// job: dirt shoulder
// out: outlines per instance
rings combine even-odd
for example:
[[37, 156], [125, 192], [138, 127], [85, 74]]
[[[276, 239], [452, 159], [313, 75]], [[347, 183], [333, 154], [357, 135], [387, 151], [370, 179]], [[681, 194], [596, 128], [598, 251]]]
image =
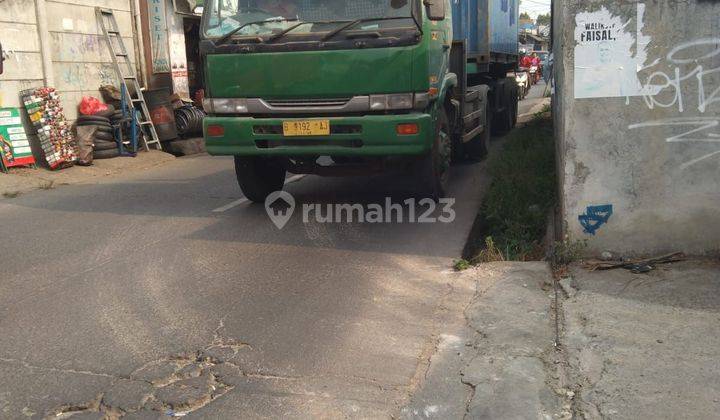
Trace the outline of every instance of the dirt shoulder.
[[12, 198], [27, 192], [40, 189], [52, 189], [64, 185], [71, 185], [97, 182], [100, 178], [123, 175], [163, 165], [176, 159], [173, 155], [158, 151], [140, 152], [136, 157], [121, 157], [103, 160], [96, 160], [92, 166], [86, 167], [76, 166], [57, 171], [51, 171], [41, 168], [36, 169], [28, 168], [13, 168], [8, 174], [0, 173], [0, 198]]

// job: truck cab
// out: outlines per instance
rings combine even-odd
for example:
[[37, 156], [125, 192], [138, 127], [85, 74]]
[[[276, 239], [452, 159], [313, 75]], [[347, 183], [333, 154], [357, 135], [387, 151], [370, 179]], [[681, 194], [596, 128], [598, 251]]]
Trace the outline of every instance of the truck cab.
[[[452, 70], [453, 29], [450, 3], [439, 0], [206, 0], [203, 18], [201, 51], [205, 65], [206, 88], [204, 132], [209, 154], [234, 156], [238, 181], [245, 196], [254, 202], [263, 202], [270, 193], [282, 189], [287, 172], [326, 175], [364, 174], [395, 167], [416, 178], [419, 186], [429, 197], [440, 198], [446, 193], [451, 158], [459, 156], [463, 147], [476, 155], [482, 154], [487, 141], [481, 134], [489, 131], [484, 109], [475, 111], [472, 129], [462, 126], [466, 88], [458, 94], [457, 87], [466, 85], [465, 64], [461, 65], [462, 82]], [[475, 94], [487, 103], [488, 90]]]

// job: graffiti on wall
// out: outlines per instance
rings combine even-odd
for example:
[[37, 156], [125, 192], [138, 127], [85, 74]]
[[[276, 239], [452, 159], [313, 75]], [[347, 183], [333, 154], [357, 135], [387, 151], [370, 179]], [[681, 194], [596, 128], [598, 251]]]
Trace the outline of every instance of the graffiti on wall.
[[[670, 143], [720, 144], [720, 117], [717, 111], [720, 100], [720, 38], [716, 37], [702, 38], [681, 42], [663, 49], [668, 52], [649, 63], [647, 50], [652, 38], [643, 33], [645, 25], [645, 3], [636, 3], [637, 15], [634, 26], [631, 21], [612, 14], [604, 7], [597, 11], [580, 13], [576, 16], [574, 85], [575, 99], [624, 97], [629, 105], [629, 97], [641, 97], [648, 109], [672, 109], [677, 115], [667, 118], [629, 124], [628, 129], [633, 130], [663, 127], [667, 128], [665, 140]], [[720, 147], [716, 150], [704, 150], [702, 155], [694, 157], [681, 164], [679, 169], [683, 170], [713, 157], [720, 157]]]
[[[670, 133], [665, 140], [670, 143], [708, 143], [720, 145], [720, 116], [717, 111], [717, 105], [720, 101], [720, 63], [717, 59], [720, 54], [720, 38], [702, 38], [679, 44], [670, 50], [663, 60], [658, 60], [655, 65], [664, 64], [665, 71], [661, 70], [653, 71], [645, 80], [643, 98], [648, 109], [663, 108], [670, 108], [676, 111], [680, 116], [636, 123], [627, 127], [632, 130], [654, 127], [667, 127]], [[679, 169], [686, 169], [698, 163], [720, 155], [720, 147], [717, 149], [683, 163]]]
[[598, 229], [608, 222], [613, 213], [613, 205], [602, 205], [600, 206], [590, 206], [586, 208], [586, 213], [578, 217], [580, 223], [585, 233], [595, 235]]
[[643, 88], [637, 73], [643, 66], [647, 58], [646, 49], [651, 37], [643, 36], [645, 4], [637, 3], [637, 23], [634, 33], [630, 28], [630, 21], [623, 22], [622, 17], [613, 15], [604, 7], [597, 11], [576, 14], [575, 42], [574, 92], [577, 99], [586, 98], [623, 97], [640, 96]]

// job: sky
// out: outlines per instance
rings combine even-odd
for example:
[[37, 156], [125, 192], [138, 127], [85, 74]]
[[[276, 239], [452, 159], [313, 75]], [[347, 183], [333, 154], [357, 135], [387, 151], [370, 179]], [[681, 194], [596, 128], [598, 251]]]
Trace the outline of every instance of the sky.
[[550, 13], [550, 6], [551, 0], [521, 0], [520, 7], [520, 12], [526, 12], [534, 19], [540, 14]]

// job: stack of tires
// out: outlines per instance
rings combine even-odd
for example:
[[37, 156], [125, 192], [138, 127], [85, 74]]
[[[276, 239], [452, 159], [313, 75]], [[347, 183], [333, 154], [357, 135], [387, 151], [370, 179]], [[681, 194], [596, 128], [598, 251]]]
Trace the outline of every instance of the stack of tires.
[[[117, 143], [115, 139], [113, 126], [111, 121], [116, 119], [117, 111], [110, 105], [108, 110], [95, 115], [80, 115], [77, 122], [78, 126], [95, 126], [96, 128], [94, 139], [93, 155], [94, 159], [107, 159], [119, 156], [119, 151]], [[120, 118], [122, 118], [122, 113], [120, 112]]]
[[110, 116], [110, 118], [111, 124], [115, 126], [120, 124], [124, 118], [122, 110], [115, 110]]

